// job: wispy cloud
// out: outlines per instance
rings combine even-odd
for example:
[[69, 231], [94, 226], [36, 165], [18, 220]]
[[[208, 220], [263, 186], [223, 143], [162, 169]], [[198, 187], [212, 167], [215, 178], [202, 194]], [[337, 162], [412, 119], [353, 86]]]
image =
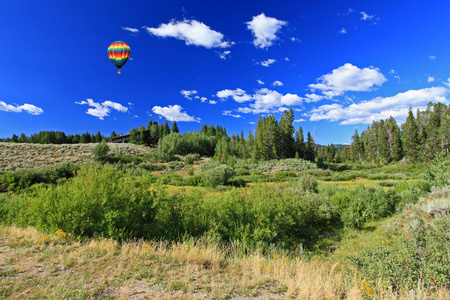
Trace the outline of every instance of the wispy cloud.
[[246, 22], [247, 26], [247, 29], [251, 30], [254, 37], [253, 43], [255, 47], [264, 49], [269, 47], [273, 45], [273, 41], [277, 39], [277, 33], [281, 28], [287, 24], [287, 22], [270, 17], [265, 16], [262, 12], [260, 15], [253, 17], [252, 21]]
[[140, 30], [136, 28], [126, 27], [122, 27], [123, 30], [128, 31], [132, 33], [138, 33], [139, 31]]
[[426, 108], [428, 102], [440, 102], [448, 105], [449, 102], [446, 97], [450, 91], [444, 87], [432, 87], [418, 90], [410, 90], [391, 97], [378, 97], [371, 100], [364, 101], [346, 106], [337, 103], [328, 105], [323, 105], [315, 109], [310, 112], [310, 121], [318, 121], [322, 120], [335, 121], [342, 121], [339, 123], [343, 125], [354, 124], [370, 124], [374, 121], [388, 118], [390, 116], [394, 117], [397, 121], [401, 122], [405, 120], [407, 116], [410, 107], [422, 109]]
[[198, 93], [198, 91], [194, 90], [183, 90], [180, 92], [186, 99], [191, 100], [192, 100], [192, 96], [197, 95]]
[[241, 118], [242, 116], [238, 114], [232, 114], [232, 111], [223, 111], [222, 115], [229, 116], [236, 118]]
[[340, 31], [341, 34], [346, 34], [347, 32], [348, 31], [344, 28], [343, 27]]
[[124, 106], [119, 103], [113, 102], [108, 100], [101, 103], [94, 102], [93, 99], [88, 98], [86, 101], [76, 102], [74, 103], [81, 105], [88, 105], [94, 108], [87, 109], [86, 113], [95, 117], [97, 117], [101, 120], [108, 116], [112, 109], [119, 111], [124, 113], [128, 111], [128, 108]]
[[276, 60], [274, 59], [268, 59], [266, 60], [258, 63], [261, 65], [267, 67], [276, 62]]
[[283, 83], [280, 81], [277, 80], [273, 82], [272, 85], [275, 86], [283, 86]]
[[437, 57], [433, 55], [429, 55], [429, 59], [431, 60], [435, 60], [436, 58]]
[[264, 85], [264, 82], [258, 79], [257, 82], [259, 85]]
[[435, 81], [435, 78], [431, 76], [430, 75], [427, 79], [427, 82], [430, 83]]
[[202, 46], [209, 49], [212, 48], [226, 48], [231, 46], [230, 42], [224, 40], [224, 35], [221, 33], [213, 30], [208, 26], [201, 22], [194, 20], [184, 20], [182, 21], [172, 21], [166, 24], [162, 24], [157, 28], [143, 27], [150, 34], [161, 37], [171, 37], [185, 41], [186, 45], [191, 45]]
[[21, 113], [22, 112], [26, 112], [33, 115], [41, 115], [44, 111], [40, 108], [34, 105], [26, 103], [22, 105], [14, 105], [8, 104], [2, 101], [0, 101], [0, 111], [11, 112]]
[[170, 121], [183, 122], [181, 121], [188, 122], [200, 122], [201, 120], [200, 118], [192, 117], [194, 116], [189, 116], [186, 112], [182, 112], [183, 108], [179, 105], [168, 105], [167, 107], [155, 106], [152, 108], [152, 112], [159, 115], [163, 116], [165, 118]]
[[373, 19], [374, 16], [372, 15], [370, 15], [363, 11], [361, 11], [360, 14], [362, 15], [361, 20], [369, 20]]
[[344, 94], [347, 91], [371, 91], [376, 86], [380, 86], [387, 80], [383, 74], [377, 68], [371, 67], [361, 69], [349, 63], [347, 63], [342, 66], [325, 75], [318, 78], [319, 83], [308, 85], [313, 93], [317, 90], [323, 93], [324, 97], [328, 99]]
[[219, 52], [219, 55], [222, 60], [226, 60], [228, 55], [232, 52], [228, 50], [221, 52]]

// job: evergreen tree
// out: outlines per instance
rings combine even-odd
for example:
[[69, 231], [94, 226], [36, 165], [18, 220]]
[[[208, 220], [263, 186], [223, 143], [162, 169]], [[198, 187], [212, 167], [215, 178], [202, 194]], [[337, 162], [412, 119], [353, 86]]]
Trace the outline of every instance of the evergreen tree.
[[172, 127], [171, 132], [178, 133], [179, 133], [179, 131], [176, 121], [174, 121]]
[[20, 143], [24, 143], [28, 142], [28, 139], [24, 133], [21, 133], [20, 137], [18, 138], [18, 142]]
[[309, 131], [308, 130], [307, 136], [307, 140], [305, 150], [305, 159], [310, 160], [308, 161], [314, 162], [315, 156], [315, 145], [314, 140]]
[[206, 134], [207, 132], [208, 127], [207, 124], [203, 124], [200, 131], [200, 134]]
[[414, 117], [410, 108], [409, 111], [408, 116], [405, 122], [402, 126], [402, 141], [405, 157], [412, 163], [416, 162], [418, 157], [418, 145], [419, 147], [418, 138], [418, 128]]
[[379, 159], [384, 163], [389, 163], [390, 161], [390, 154], [389, 139], [386, 128], [385, 123], [382, 119], [378, 123], [376, 131], [376, 139], [377, 137], [376, 143], [379, 155]]
[[166, 120], [164, 124], [162, 135], [162, 137], [166, 136], [170, 134], [170, 130], [167, 120]]
[[116, 131], [112, 131], [110, 138], [113, 138], [117, 136], [115, 132]]
[[388, 136], [390, 152], [390, 156], [392, 160], [397, 161], [398, 161], [403, 158], [402, 157], [402, 149], [400, 135], [400, 130], [397, 124], [397, 123], [391, 115], [390, 118], [386, 120], [386, 124]]
[[285, 110], [279, 124], [279, 137], [278, 152], [280, 158], [285, 158], [292, 157], [296, 154], [294, 150], [295, 146], [294, 134], [295, 130], [292, 124], [294, 117], [294, 113], [292, 108], [290, 108], [289, 111]]
[[354, 135], [352, 137], [351, 149], [351, 153], [352, 161], [360, 161], [361, 159], [362, 148], [362, 144], [357, 130], [355, 129]]
[[296, 145], [295, 149], [296, 153], [298, 153], [299, 158], [302, 158], [302, 160], [305, 156], [305, 146], [304, 139], [303, 130], [301, 126], [299, 126], [299, 128], [296, 133], [295, 145]]

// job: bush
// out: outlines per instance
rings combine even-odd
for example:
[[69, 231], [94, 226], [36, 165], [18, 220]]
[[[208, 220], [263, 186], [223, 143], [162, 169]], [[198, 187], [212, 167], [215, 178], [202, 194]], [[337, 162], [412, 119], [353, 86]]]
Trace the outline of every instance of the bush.
[[184, 157], [184, 163], [188, 165], [192, 164], [192, 163], [200, 158], [200, 155], [198, 154], [189, 154]]
[[148, 237], [153, 227], [155, 213], [153, 204], [157, 193], [149, 191], [147, 177], [131, 176], [109, 165], [91, 165], [81, 168], [73, 179], [60, 185], [46, 187], [42, 186], [36, 186], [32, 193], [25, 193], [9, 199], [1, 205], [9, 212], [4, 215], [4, 221], [25, 227], [33, 226], [40, 230], [53, 233], [59, 229], [76, 236], [85, 237], [103, 236], [108, 238], [121, 239]]
[[308, 192], [317, 193], [318, 191], [318, 185], [317, 181], [313, 177], [309, 175], [305, 175], [300, 178], [298, 182], [298, 186], [302, 192]]
[[7, 172], [2, 175], [0, 179], [1, 184], [6, 188], [12, 191], [16, 191], [17, 192], [23, 189], [25, 189], [37, 183], [48, 183], [53, 184], [57, 182], [58, 180], [62, 180], [73, 177], [74, 174], [78, 168], [78, 166], [74, 164], [68, 163], [64, 163], [54, 167], [49, 167], [37, 169], [26, 169], [20, 170], [13, 172]]
[[94, 156], [94, 157], [96, 160], [100, 160], [104, 157], [109, 153], [110, 149], [106, 142], [106, 139], [103, 139], [102, 142], [96, 145], [93, 150]]
[[231, 168], [226, 165], [221, 165], [219, 166], [214, 168], [208, 171], [207, 172], [205, 178], [205, 182], [214, 188], [218, 186], [219, 185], [225, 185], [227, 184], [229, 179], [234, 176], [234, 172], [232, 168]]
[[140, 168], [150, 172], [152, 171], [156, 171], [163, 170], [165, 168], [164, 165], [160, 164], [156, 164], [149, 162], [143, 162], [138, 165], [139, 169]]
[[[391, 287], [395, 291], [417, 288], [425, 290], [435, 290], [439, 288], [448, 288], [450, 283], [450, 258], [449, 254], [450, 244], [450, 215], [444, 215], [431, 218], [417, 205], [399, 220], [396, 220], [396, 224], [403, 224], [395, 230], [394, 236], [400, 235], [400, 241], [388, 240], [388, 244], [371, 249], [365, 249], [357, 257], [351, 257], [351, 261], [362, 273], [365, 279], [374, 286], [381, 284], [385, 288]], [[446, 204], [450, 207], [448, 199]]]

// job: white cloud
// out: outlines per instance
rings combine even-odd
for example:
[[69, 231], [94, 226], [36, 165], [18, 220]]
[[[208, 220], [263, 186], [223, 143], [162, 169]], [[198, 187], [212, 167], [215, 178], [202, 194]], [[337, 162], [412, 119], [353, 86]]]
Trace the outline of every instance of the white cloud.
[[394, 69], [392, 69], [389, 71], [389, 75], [390, 74], [395, 78], [399, 80], [401, 79], [400, 77]]
[[340, 104], [323, 105], [315, 109], [310, 112], [310, 121], [317, 121], [322, 120], [335, 121], [344, 120], [339, 123], [343, 125], [354, 124], [370, 124], [374, 121], [388, 118], [390, 116], [394, 117], [399, 122], [405, 121], [410, 107], [414, 110], [418, 108], [424, 110], [429, 102], [440, 102], [446, 104], [450, 103], [445, 97], [450, 91], [444, 87], [432, 87], [419, 90], [412, 90], [389, 97], [384, 98], [380, 97], [354, 104], [345, 107]]
[[284, 95], [276, 91], [270, 90], [266, 88], [262, 88], [255, 93], [252, 97], [253, 102], [247, 107], [239, 107], [238, 111], [242, 113], [250, 113], [257, 114], [262, 113], [281, 112], [288, 108], [285, 106], [291, 106], [298, 105], [302, 104], [303, 100], [302, 98], [295, 94], [291, 94], [289, 93]]
[[348, 31], [344, 28], [343, 27], [340, 31], [341, 34], [346, 34], [347, 32]]
[[128, 31], [132, 33], [137, 33], [140, 31], [136, 28], [124, 27], [122, 27], [123, 30]]
[[257, 123], [254, 122], [248, 122], [248, 123], [253, 125]]
[[275, 18], [270, 17], [266, 17], [264, 13], [260, 13], [262, 14], [253, 17], [252, 21], [246, 22], [247, 25], [247, 29], [251, 30], [253, 34], [254, 38], [253, 43], [255, 47], [260, 48], [266, 48], [273, 45], [273, 41], [277, 39], [276, 33], [280, 30], [282, 26], [286, 26], [287, 22], [279, 20]]
[[192, 117], [194, 116], [189, 116], [186, 112], [182, 112], [182, 107], [178, 105], [170, 105], [166, 107], [156, 106], [152, 107], [152, 112], [161, 116], [165, 117], [167, 120], [171, 121], [182, 122], [180, 121], [191, 122], [200, 122], [201, 120], [200, 118]]
[[285, 61], [289, 61], [291, 60], [287, 57], [285, 57]]
[[283, 83], [282, 82], [277, 80], [278, 81], [275, 81], [271, 84], [274, 86], [283, 86]]
[[22, 105], [16, 105], [6, 104], [5, 102], [1, 101], [0, 102], [0, 111], [10, 112], [14, 112], [19, 113], [24, 111], [30, 114], [35, 115], [41, 115], [44, 111], [40, 108], [34, 105], [26, 103]]
[[361, 69], [347, 62], [346, 64], [336, 69], [329, 73], [318, 78], [319, 83], [308, 85], [312, 91], [319, 90], [324, 94], [325, 98], [329, 99], [343, 94], [347, 91], [371, 91], [374, 86], [380, 86], [387, 80], [383, 74], [377, 68], [371, 67]]
[[429, 76], [427, 80], [428, 83], [434, 82], [435, 80], [435, 78], [431, 76]]
[[183, 90], [180, 92], [186, 99], [191, 100], [192, 100], [192, 96], [196, 95], [197, 94], [199, 93], [195, 90]]
[[195, 20], [174, 21], [174, 20], [167, 24], [162, 24], [157, 28], [143, 27], [149, 33], [161, 37], [171, 37], [185, 41], [186, 45], [191, 45], [202, 46], [208, 48], [225, 48], [230, 47], [230, 43], [225, 41], [222, 33], [212, 30], [209, 26]]
[[307, 94], [305, 95], [306, 99], [305, 97], [305, 102], [309, 103], [312, 102], [317, 102], [325, 98], [325, 96], [323, 96], [312, 93], [313, 94]]
[[263, 85], [264, 85], [264, 82], [260, 80], [257, 80], [258, 84]]
[[239, 88], [238, 89], [232, 90], [227, 89], [217, 92], [216, 96], [222, 99], [226, 99], [230, 97], [232, 97], [236, 102], [240, 103], [247, 102], [252, 100], [252, 97], [249, 95], [243, 90]]
[[213, 104], [213, 105], [218, 103], [218, 102], [214, 100], [210, 100], [209, 103], [209, 104]]
[[299, 118], [301, 119], [297, 119], [292, 122], [305, 122], [306, 120], [307, 119]]
[[229, 116], [236, 118], [241, 118], [242, 116], [238, 114], [234, 115], [233, 116], [232, 111], [223, 111], [222, 115]]
[[432, 55], [430, 55], [429, 58], [431, 60], [435, 60], [436, 58], [436, 56]]
[[87, 109], [86, 113], [95, 117], [97, 117], [101, 120], [105, 119], [103, 118], [107, 116], [108, 116], [112, 109], [116, 110], [123, 113], [128, 111], [128, 108], [124, 106], [119, 103], [113, 102], [108, 100], [101, 103], [94, 102], [93, 99], [89, 99], [85, 100], [87, 101], [75, 102], [77, 104], [84, 105], [88, 105], [94, 108]]
[[221, 53], [219, 53], [220, 58], [224, 60], [228, 59], [227, 58], [227, 54], [228, 56], [231, 52], [232, 51], [227, 51], [229, 50], [225, 51]]
[[268, 59], [259, 63], [260, 64], [263, 66], [267, 67], [272, 64], [276, 62], [276, 60], [274, 59]]
[[359, 13], [362, 15], [361, 20], [371, 20], [373, 17], [373, 15], [368, 15], [366, 12], [362, 11]]

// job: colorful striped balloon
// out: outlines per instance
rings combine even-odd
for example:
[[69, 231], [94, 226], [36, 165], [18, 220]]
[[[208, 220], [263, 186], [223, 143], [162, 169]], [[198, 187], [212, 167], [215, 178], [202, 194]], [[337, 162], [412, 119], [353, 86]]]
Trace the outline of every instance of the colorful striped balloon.
[[130, 55], [130, 47], [125, 43], [121, 41], [114, 41], [108, 48], [108, 56], [109, 58], [118, 69], [118, 74], [120, 75], [121, 74], [120, 69], [127, 61], [129, 59]]

